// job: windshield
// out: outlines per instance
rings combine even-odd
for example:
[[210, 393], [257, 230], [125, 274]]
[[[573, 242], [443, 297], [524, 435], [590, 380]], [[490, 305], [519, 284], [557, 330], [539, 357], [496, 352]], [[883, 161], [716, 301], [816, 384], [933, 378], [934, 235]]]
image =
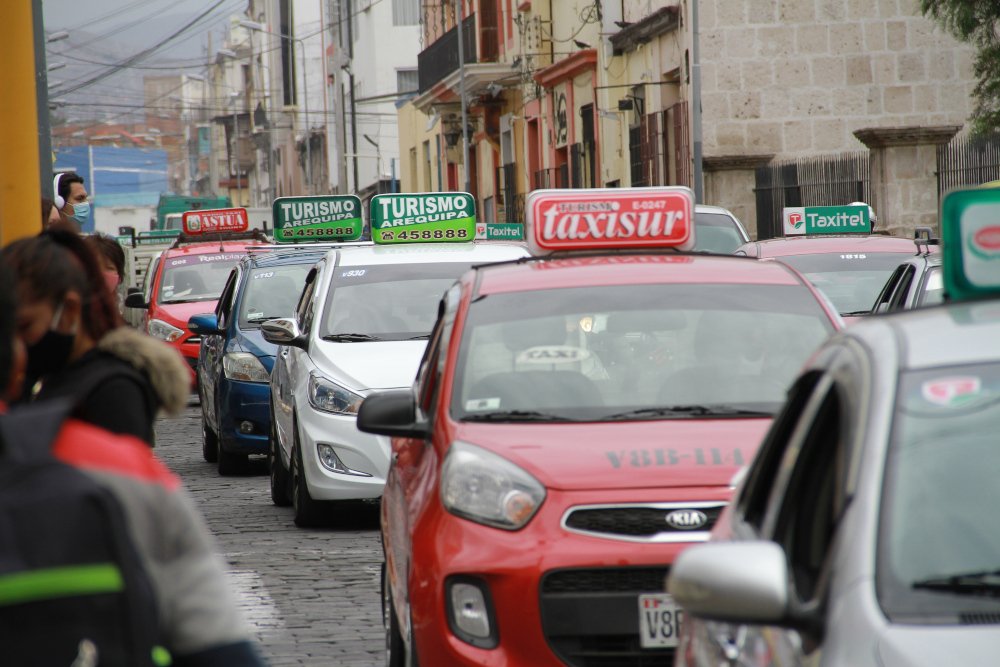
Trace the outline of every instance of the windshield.
[[695, 242], [694, 251], [699, 252], [708, 252], [722, 254], [731, 254], [747, 241], [741, 234], [737, 227], [737, 223], [728, 215], [717, 213], [696, 212]]
[[938, 305], [944, 302], [944, 291], [943, 278], [940, 266], [938, 266], [929, 268], [924, 282], [922, 291], [917, 298], [917, 305], [924, 306]]
[[1000, 538], [1000, 483], [1000, 448], [996, 432], [1000, 431], [1000, 362], [904, 373], [900, 379], [893, 430], [887, 461], [881, 509], [877, 583], [880, 602], [889, 617], [938, 616], [987, 608], [1000, 613]]
[[244, 329], [258, 327], [261, 322], [271, 319], [290, 317], [293, 313], [303, 288], [306, 275], [313, 264], [304, 264], [255, 269], [251, 271], [242, 299], [239, 316], [239, 326]]
[[841, 315], [866, 314], [870, 312], [881, 290], [902, 259], [902, 253], [838, 252], [788, 256], [777, 258], [799, 271], [829, 298]]
[[163, 260], [164, 267], [158, 302], [162, 304], [217, 300], [221, 293], [231, 270], [244, 255], [230, 252], [226, 253], [191, 255]]
[[361, 266], [340, 266], [335, 269], [324, 309], [320, 334], [324, 339], [342, 342], [354, 342], [368, 340], [406, 340], [428, 337], [436, 319], [438, 306], [443, 294], [472, 264], [464, 262], [419, 263]]
[[501, 421], [548, 420], [606, 421], [742, 415], [768, 416], [782, 404], [787, 386], [810, 354], [832, 330], [831, 323], [812, 294], [802, 286], [746, 285], [665, 285], [660, 284], [575, 288], [487, 295], [472, 302], [464, 330], [450, 411], [456, 419]]

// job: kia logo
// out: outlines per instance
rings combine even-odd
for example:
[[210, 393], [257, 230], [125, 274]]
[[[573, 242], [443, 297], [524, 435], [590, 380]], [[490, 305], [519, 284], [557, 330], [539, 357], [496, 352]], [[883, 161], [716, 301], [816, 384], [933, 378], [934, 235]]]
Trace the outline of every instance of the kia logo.
[[680, 509], [668, 513], [665, 518], [666, 523], [671, 527], [678, 530], [695, 530], [703, 527], [708, 523], [708, 518], [706, 514], [698, 510], [690, 509]]

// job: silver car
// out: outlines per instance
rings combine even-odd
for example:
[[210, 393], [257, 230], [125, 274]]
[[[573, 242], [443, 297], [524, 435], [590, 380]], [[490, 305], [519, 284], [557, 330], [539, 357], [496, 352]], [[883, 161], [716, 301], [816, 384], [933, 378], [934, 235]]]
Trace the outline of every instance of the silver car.
[[669, 576], [668, 591], [687, 613], [675, 666], [765, 665], [889, 666], [1000, 665], [1000, 299], [947, 305], [864, 320], [829, 339], [790, 389], [788, 399], [707, 542], [681, 553]]

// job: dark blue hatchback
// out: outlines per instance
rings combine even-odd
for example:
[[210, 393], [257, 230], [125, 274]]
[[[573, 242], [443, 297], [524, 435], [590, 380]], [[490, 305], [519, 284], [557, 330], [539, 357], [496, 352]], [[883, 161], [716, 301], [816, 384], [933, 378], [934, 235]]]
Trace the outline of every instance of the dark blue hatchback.
[[220, 475], [232, 474], [244, 470], [248, 455], [268, 455], [268, 437], [271, 423], [269, 382], [277, 347], [262, 338], [259, 325], [265, 320], [292, 316], [303, 288], [308, 271], [325, 253], [325, 249], [316, 247], [250, 253], [231, 272], [214, 313], [199, 314], [189, 320], [190, 329], [202, 336], [197, 369], [202, 412], [203, 454], [206, 461], [217, 463]]

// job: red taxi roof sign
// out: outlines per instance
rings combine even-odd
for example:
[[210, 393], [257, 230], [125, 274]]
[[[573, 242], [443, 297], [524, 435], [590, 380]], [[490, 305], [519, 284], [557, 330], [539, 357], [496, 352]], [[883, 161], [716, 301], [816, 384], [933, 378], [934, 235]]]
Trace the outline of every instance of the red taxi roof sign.
[[226, 232], [241, 232], [249, 230], [249, 221], [247, 212], [245, 208], [210, 209], [189, 210], [182, 214], [182, 226], [184, 234], [193, 235]]
[[692, 191], [686, 187], [671, 187], [536, 190], [529, 193], [526, 204], [527, 242], [533, 254], [541, 255], [564, 251], [658, 248], [691, 249], [695, 243], [693, 222], [694, 200]]

